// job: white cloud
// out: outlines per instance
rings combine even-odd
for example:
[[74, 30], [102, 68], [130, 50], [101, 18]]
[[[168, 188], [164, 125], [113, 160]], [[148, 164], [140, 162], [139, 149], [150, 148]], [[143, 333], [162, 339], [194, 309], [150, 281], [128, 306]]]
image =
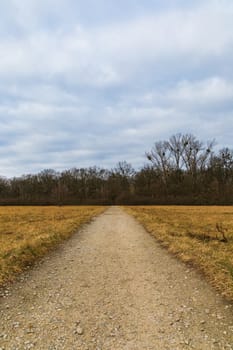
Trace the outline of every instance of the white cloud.
[[176, 101], [177, 100], [183, 102], [188, 102], [194, 104], [204, 104], [208, 105], [213, 104], [215, 105], [222, 102], [233, 101], [233, 82], [217, 77], [212, 78], [194, 82], [184, 81], [180, 82], [173, 92], [171, 94], [171, 98]]
[[212, 77], [207, 79], [199, 80], [188, 80], [180, 81], [171, 88], [166, 89], [166, 91], [162, 91], [158, 90], [154, 92], [152, 91], [145, 94], [142, 98], [142, 103], [149, 105], [153, 105], [154, 102], [158, 103], [162, 105], [166, 104], [172, 106], [187, 107], [188, 105], [191, 109], [197, 106], [205, 106], [208, 108], [216, 107], [218, 105], [226, 104], [228, 103], [232, 104], [233, 98], [233, 82], [219, 77]]
[[[72, 17], [71, 10], [63, 0], [22, 1], [12, 0], [8, 2], [3, 0], [6, 15], [0, 27], [0, 87], [0, 127], [1, 145], [0, 174], [9, 174], [30, 172], [46, 167], [61, 169], [65, 167], [86, 166], [95, 164], [112, 166], [115, 161], [126, 159], [136, 165], [143, 164], [145, 152], [155, 140], [166, 138], [179, 131], [192, 132], [205, 139], [215, 137], [231, 147], [232, 139], [233, 116], [232, 112], [233, 84], [232, 62], [233, 56], [233, 3], [227, 0], [219, 1], [211, 0], [187, 7], [166, 10], [164, 3], [162, 10], [128, 16], [124, 16], [124, 20], [115, 17], [94, 23], [82, 22]], [[75, 3], [69, 0], [68, 4]]]
[[[144, 64], [154, 64], [159, 61], [165, 60], [171, 62], [177, 59], [189, 60], [189, 64], [196, 65], [203, 59], [210, 60], [213, 55], [218, 57], [228, 53], [232, 50], [233, 34], [233, 5], [223, 6], [217, 3], [209, 2], [208, 5], [204, 5], [194, 11], [188, 9], [169, 12], [156, 15], [149, 15], [142, 18], [90, 29], [79, 26], [74, 27], [68, 31], [64, 29], [33, 31], [21, 37], [0, 42], [0, 49], [2, 53], [0, 60], [0, 72], [2, 76], [15, 75], [26, 77], [35, 77], [39, 75], [47, 79], [57, 75], [61, 75], [80, 84], [86, 84], [96, 86], [124, 82], [126, 77], [133, 71], [133, 75]], [[27, 5], [26, 9], [31, 6]]]

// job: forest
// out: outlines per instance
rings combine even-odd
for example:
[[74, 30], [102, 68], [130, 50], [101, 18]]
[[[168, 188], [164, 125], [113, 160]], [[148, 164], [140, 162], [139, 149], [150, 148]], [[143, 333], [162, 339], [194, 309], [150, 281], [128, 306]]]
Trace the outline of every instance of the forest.
[[87, 168], [76, 167], [60, 172], [50, 169], [46, 169], [36, 174], [29, 174], [11, 178], [0, 177], [0, 205], [7, 205], [119, 205], [123, 204], [136, 205], [168, 204], [183, 205], [233, 205], [233, 150], [226, 147], [214, 152], [215, 141], [204, 142], [199, 140], [192, 134], [183, 134], [179, 133], [171, 136], [168, 140], [156, 141], [150, 150], [145, 153], [145, 164], [139, 169], [134, 169], [131, 164], [126, 161], [120, 161], [113, 169], [106, 169], [95, 166]]

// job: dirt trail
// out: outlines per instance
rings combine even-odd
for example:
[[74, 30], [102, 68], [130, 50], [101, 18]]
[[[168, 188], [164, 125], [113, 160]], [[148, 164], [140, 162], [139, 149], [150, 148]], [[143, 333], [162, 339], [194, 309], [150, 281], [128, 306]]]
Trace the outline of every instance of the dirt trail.
[[106, 350], [181, 349], [233, 349], [233, 313], [231, 305], [222, 300], [195, 271], [180, 263], [160, 248], [154, 239], [131, 217], [116, 207], [112, 207], [76, 234], [32, 269], [22, 276], [20, 280], [7, 290], [0, 302], [0, 349], [12, 350], [31, 349], [53, 350], [58, 349]]

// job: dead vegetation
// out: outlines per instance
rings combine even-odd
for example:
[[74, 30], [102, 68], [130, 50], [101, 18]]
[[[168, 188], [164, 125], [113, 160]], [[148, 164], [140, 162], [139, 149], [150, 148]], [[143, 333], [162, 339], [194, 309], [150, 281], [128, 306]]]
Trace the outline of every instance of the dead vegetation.
[[127, 211], [140, 221], [149, 232], [156, 237], [157, 240], [171, 252], [187, 263], [197, 267], [215, 287], [219, 291], [226, 297], [233, 300], [233, 207], [219, 206], [206, 207], [204, 206], [142, 206], [138, 207], [125, 207]]
[[11, 280], [16, 274], [42, 256], [58, 243], [67, 238], [79, 228], [83, 224], [87, 222], [94, 216], [101, 213], [106, 208], [94, 206], [84, 206], [44, 207], [34, 207], [30, 206], [24, 207], [0, 207], [0, 285], [5, 282]]

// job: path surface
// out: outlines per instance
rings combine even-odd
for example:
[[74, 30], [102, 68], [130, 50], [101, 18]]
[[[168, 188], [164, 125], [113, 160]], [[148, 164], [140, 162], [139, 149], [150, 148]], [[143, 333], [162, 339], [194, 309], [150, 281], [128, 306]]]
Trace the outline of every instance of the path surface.
[[5, 297], [0, 299], [0, 349], [41, 349], [45, 350], [66, 349], [98, 350], [191, 349], [233, 349], [233, 313], [231, 305], [226, 303], [192, 270], [167, 254], [165, 250], [160, 248], [152, 237], [131, 217], [116, 207], [112, 207], [76, 234], [31, 270], [22, 276], [19, 281], [5, 292]]

